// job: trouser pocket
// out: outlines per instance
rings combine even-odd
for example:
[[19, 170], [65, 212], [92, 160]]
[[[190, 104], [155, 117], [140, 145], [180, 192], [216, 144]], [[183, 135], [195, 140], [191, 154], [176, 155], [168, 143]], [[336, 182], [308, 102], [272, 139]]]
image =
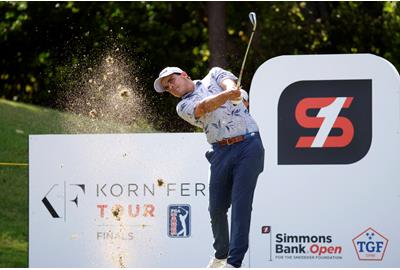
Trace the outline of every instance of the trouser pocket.
[[212, 161], [212, 157], [213, 157], [215, 153], [213, 149], [209, 149], [211, 150], [206, 151], [205, 156], [209, 162], [210, 164]]

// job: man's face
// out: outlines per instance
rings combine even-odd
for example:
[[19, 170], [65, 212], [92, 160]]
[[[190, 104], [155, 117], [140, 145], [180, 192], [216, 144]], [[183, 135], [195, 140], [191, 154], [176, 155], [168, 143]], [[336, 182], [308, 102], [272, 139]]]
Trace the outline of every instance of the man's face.
[[187, 75], [183, 73], [181, 74], [172, 74], [166, 77], [161, 80], [161, 84], [167, 92], [171, 93], [173, 96], [177, 97], [181, 97], [194, 89], [194, 85], [190, 78], [189, 79]]

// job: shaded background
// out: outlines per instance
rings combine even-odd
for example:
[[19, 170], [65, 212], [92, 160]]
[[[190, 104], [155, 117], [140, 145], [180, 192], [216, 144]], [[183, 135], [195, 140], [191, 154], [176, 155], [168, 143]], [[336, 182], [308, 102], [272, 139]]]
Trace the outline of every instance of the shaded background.
[[[249, 55], [243, 81], [244, 88], [249, 89], [252, 76], [259, 65], [270, 58], [281, 55], [289, 54], [371, 53], [384, 57], [399, 68], [400, 54], [400, 13], [398, 3], [394, 2], [0, 2], [0, 98], [31, 103], [67, 111], [65, 99], [82, 91], [83, 75], [90, 69], [100, 65], [100, 61], [108, 54], [117, 52], [131, 72], [130, 80], [141, 99], [140, 106], [147, 107], [140, 117], [161, 131], [193, 131], [193, 127], [178, 118], [175, 111], [175, 106], [178, 100], [168, 95], [157, 95], [153, 89], [153, 80], [164, 66], [179, 66], [196, 79], [205, 75], [211, 66], [223, 66], [238, 75], [251, 30], [248, 14], [251, 10], [257, 13], [258, 27]], [[124, 121], [130, 123], [128, 113]]]

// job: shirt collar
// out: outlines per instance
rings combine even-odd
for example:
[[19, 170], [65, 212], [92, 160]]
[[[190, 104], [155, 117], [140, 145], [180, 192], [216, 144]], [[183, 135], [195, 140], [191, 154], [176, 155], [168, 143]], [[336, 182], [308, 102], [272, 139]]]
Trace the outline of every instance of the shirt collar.
[[191, 95], [198, 91], [199, 88], [202, 84], [201, 80], [194, 80], [195, 87], [194, 91], [187, 93], [180, 98], [184, 99], [190, 97]]

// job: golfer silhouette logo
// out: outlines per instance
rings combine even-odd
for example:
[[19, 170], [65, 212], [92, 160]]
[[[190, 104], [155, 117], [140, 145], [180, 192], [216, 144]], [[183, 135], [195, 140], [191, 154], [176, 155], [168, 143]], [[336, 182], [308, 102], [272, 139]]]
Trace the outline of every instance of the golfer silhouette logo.
[[191, 218], [190, 205], [172, 205], [168, 206], [168, 236], [174, 238], [185, 238], [190, 237], [191, 230], [190, 226], [191, 224], [190, 220]]

